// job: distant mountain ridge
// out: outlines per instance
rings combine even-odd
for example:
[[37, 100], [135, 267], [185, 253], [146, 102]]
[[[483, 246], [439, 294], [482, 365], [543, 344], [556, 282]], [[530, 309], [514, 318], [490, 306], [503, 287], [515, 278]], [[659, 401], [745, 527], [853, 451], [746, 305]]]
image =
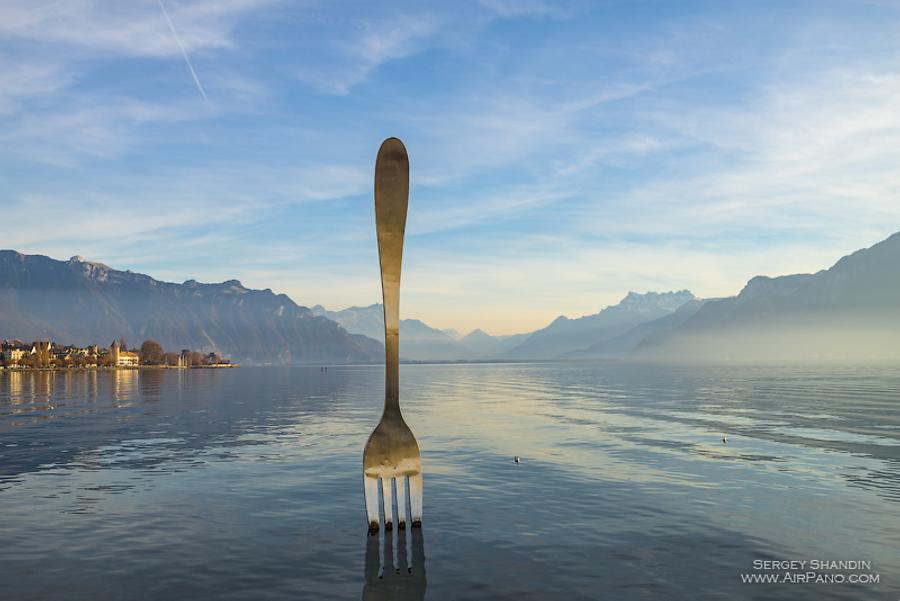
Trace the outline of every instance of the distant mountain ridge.
[[589, 347], [585, 349], [570, 352], [564, 355], [563, 359], [578, 359], [623, 357], [629, 355], [643, 342], [650, 337], [658, 336], [665, 332], [673, 330], [692, 317], [708, 300], [694, 298], [684, 303], [674, 311], [654, 320], [643, 322], [614, 337], [600, 340]]
[[[476, 330], [463, 337], [456, 338], [446, 331], [434, 328], [417, 319], [402, 319], [400, 323], [400, 357], [408, 360], [429, 361], [444, 361], [482, 359], [491, 357], [512, 347], [524, 335], [508, 336], [491, 336], [480, 330]], [[361, 334], [380, 341], [384, 338], [383, 306], [378, 303], [363, 307], [351, 307], [337, 311], [330, 311], [319, 304], [311, 308], [314, 314], [323, 316], [338, 322], [349, 332]]]
[[239, 361], [259, 363], [272, 363], [377, 361], [384, 355], [380, 342], [349, 333], [333, 321], [315, 315], [307, 308], [298, 305], [287, 296], [267, 290], [250, 290], [235, 279], [212, 285], [189, 280], [181, 284], [158, 281], [147, 275], [114, 269], [76, 256], [67, 261], [3, 250], [0, 254], [0, 337], [30, 340], [41, 337], [72, 344], [107, 343], [122, 336], [136, 344], [145, 339], [155, 339], [170, 351], [186, 348], [214, 351]]
[[[828, 359], [900, 359], [900, 236], [899, 232], [881, 242], [841, 258], [831, 268], [814, 273], [752, 278], [736, 297], [698, 300], [690, 291], [629, 293], [621, 301], [594, 314], [574, 319], [561, 316], [535, 332], [506, 336], [491, 336], [479, 328], [461, 337], [455, 330], [440, 330], [414, 318], [401, 320], [401, 359], [425, 361], [464, 360], [532, 360], [625, 358], [697, 362]], [[124, 335], [135, 344], [152, 337], [169, 349], [191, 348], [214, 351], [237, 360], [264, 363], [383, 361], [383, 310], [380, 304], [330, 311], [318, 304], [310, 310], [271, 290], [248, 290], [237, 279], [215, 284], [161, 282], [142, 274], [117, 270], [76, 257], [66, 261], [0, 250], [0, 338], [49, 338], [70, 344], [105, 343]]]
[[[618, 356], [631, 351], [649, 332], [673, 326], [675, 317], [660, 321], [658, 328], [648, 325], [656, 320], [672, 315], [685, 305], [698, 306], [703, 303], [686, 290], [676, 292], [650, 292], [643, 294], [630, 292], [617, 305], [609, 306], [597, 314], [575, 319], [560, 316], [546, 327], [534, 332], [502, 336], [491, 336], [479, 328], [458, 339], [417, 319], [401, 319], [400, 354], [403, 359], [424, 361], [469, 360], [542, 360]], [[350, 331], [383, 341], [383, 309], [381, 303], [363, 307], [351, 307], [338, 311], [329, 311], [319, 304], [311, 308], [314, 313], [335, 320]], [[600, 347], [618, 335], [623, 341], [612, 340], [610, 348], [600, 351]], [[637, 329], [628, 337], [631, 329], [648, 323], [646, 329]], [[687, 315], [687, 310], [682, 310], [678, 316]]]
[[698, 361], [789, 360], [900, 358], [900, 232], [883, 241], [842, 258], [830, 268], [813, 274], [800, 274], [775, 277], [758, 276], [751, 279], [737, 296], [709, 301], [675, 329], [650, 335], [635, 348], [635, 357], [685, 359]]
[[476, 356], [496, 358], [500, 356], [519, 345], [531, 335], [531, 333], [524, 333], [509, 335], [492, 336], [480, 329], [476, 329], [460, 339], [460, 343]]
[[686, 290], [675, 292], [650, 292], [643, 294], [629, 292], [618, 304], [609, 306], [595, 314], [573, 319], [561, 316], [544, 328], [534, 332], [515, 347], [502, 355], [511, 359], [539, 359], [558, 358], [570, 353], [585, 349], [602, 341], [621, 335], [637, 325], [660, 318], [675, 311], [684, 304], [695, 299], [694, 295]]

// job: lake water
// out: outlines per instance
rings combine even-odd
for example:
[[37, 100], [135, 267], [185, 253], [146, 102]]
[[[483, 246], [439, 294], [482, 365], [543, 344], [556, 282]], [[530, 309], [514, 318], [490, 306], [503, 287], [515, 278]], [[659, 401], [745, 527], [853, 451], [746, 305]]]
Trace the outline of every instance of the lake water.
[[[810, 368], [734, 367], [700, 368], [626, 364], [560, 364], [402, 365], [401, 404], [422, 449], [425, 478], [424, 528], [368, 538], [361, 477], [362, 449], [381, 412], [384, 370], [375, 367], [288, 368], [0, 374], [0, 596], [4, 599], [693, 599], [900, 599], [900, 367]], [[754, 560], [865, 560], [868, 568], [843, 571], [844, 583], [743, 583], [742, 574], [784, 574], [754, 568]], [[878, 575], [878, 583], [850, 583], [868, 574]]]

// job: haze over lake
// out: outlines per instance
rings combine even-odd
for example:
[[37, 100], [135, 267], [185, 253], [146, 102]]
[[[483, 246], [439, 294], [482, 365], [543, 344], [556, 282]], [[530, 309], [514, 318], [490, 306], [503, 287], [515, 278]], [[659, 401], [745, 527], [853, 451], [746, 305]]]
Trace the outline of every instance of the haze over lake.
[[[393, 598], [472, 599], [898, 599], [900, 588], [900, 368], [893, 366], [761, 367], [697, 367], [626, 363], [401, 365], [401, 403], [421, 446], [425, 475], [425, 520], [420, 541], [408, 530], [405, 549], [394, 531], [395, 557], [409, 552], [427, 572], [391, 581]], [[378, 596], [379, 579], [366, 584], [366, 554], [378, 550], [367, 537], [361, 474], [362, 448], [383, 407], [383, 367], [314, 367], [168, 371], [0, 372], [0, 564], [5, 598], [359, 599]], [[740, 577], [758, 560], [868, 560], [878, 584], [743, 584]]]

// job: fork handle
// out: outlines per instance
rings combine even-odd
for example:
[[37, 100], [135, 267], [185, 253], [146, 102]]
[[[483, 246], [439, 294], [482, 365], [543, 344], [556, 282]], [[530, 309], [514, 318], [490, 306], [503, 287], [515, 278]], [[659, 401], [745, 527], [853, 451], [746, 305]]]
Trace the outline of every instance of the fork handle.
[[377, 238], [379, 253], [383, 299], [385, 334], [385, 413], [399, 411], [399, 316], [400, 282], [403, 243], [408, 203], [409, 181], [409, 164], [406, 149], [400, 140], [392, 137], [384, 141], [379, 150], [375, 167], [374, 190]]

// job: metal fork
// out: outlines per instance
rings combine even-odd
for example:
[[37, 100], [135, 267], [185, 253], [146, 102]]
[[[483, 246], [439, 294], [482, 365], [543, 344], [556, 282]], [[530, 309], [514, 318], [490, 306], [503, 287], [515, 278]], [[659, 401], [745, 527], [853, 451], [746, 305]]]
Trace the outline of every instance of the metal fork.
[[366, 506], [370, 532], [379, 529], [378, 482], [381, 478], [385, 528], [391, 531], [393, 520], [392, 488], [396, 481], [398, 529], [404, 529], [406, 522], [406, 485], [408, 480], [411, 519], [414, 528], [422, 525], [423, 483], [420, 453], [416, 439], [402, 416], [399, 405], [399, 305], [402, 250], [408, 203], [409, 179], [409, 167], [406, 149], [398, 138], [389, 138], [381, 145], [376, 159], [374, 188], [376, 225], [382, 284], [385, 332], [385, 404], [381, 419], [369, 438], [364, 450], [363, 465]]

